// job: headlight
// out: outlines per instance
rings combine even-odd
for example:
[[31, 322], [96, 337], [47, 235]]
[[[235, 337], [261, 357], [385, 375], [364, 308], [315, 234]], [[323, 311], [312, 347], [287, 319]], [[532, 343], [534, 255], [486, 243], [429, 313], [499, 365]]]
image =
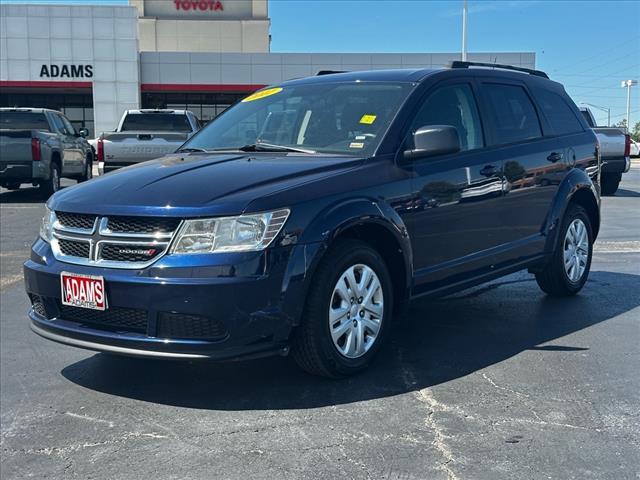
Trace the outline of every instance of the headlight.
[[181, 228], [177, 238], [170, 253], [188, 254], [197, 253], [232, 252], [257, 251], [265, 249], [279, 233], [284, 225], [290, 213], [289, 209], [277, 210], [277, 211], [231, 217], [186, 220]]
[[55, 213], [45, 206], [45, 213], [42, 219], [39, 232], [40, 236], [44, 241], [49, 242], [51, 241], [53, 229], [53, 225], [56, 218]]

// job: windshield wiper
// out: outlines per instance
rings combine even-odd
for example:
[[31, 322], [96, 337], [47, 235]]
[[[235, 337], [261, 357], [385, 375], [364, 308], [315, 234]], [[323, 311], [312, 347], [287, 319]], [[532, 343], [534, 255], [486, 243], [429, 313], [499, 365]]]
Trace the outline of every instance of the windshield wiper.
[[176, 151], [178, 152], [175, 153], [183, 153], [202, 152], [207, 152], [207, 150], [201, 148], [193, 147], [188, 147], [186, 148], [182, 148]]
[[279, 152], [277, 151], [286, 152], [295, 152], [299, 153], [314, 154], [318, 152], [312, 150], [293, 147], [287, 146], [278, 145], [260, 142], [260, 143], [247, 144], [237, 149], [246, 152], [257, 152], [261, 151], [270, 152]]

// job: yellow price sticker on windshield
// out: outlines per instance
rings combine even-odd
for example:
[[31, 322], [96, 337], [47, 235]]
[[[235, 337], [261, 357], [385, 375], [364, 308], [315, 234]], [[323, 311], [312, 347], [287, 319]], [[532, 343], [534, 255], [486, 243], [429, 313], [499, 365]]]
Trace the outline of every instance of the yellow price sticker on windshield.
[[377, 117], [376, 115], [366, 114], [362, 116], [359, 123], [364, 124], [370, 125], [374, 123]]
[[248, 102], [258, 100], [281, 92], [284, 88], [276, 87], [277, 88], [272, 88], [256, 92], [243, 99], [242, 102]]

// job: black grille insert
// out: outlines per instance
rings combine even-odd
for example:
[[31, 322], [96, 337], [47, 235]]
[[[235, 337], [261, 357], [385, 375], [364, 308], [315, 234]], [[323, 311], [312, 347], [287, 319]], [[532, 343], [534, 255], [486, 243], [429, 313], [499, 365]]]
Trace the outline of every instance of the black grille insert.
[[76, 322], [92, 328], [113, 331], [119, 331], [141, 333], [146, 333], [148, 317], [146, 310], [116, 307], [109, 308], [104, 311], [87, 309], [59, 304], [60, 314], [60, 319]]
[[129, 262], [144, 262], [149, 261], [161, 254], [165, 247], [162, 245], [141, 245], [119, 244], [104, 244], [101, 248], [100, 258], [103, 260]]
[[203, 340], [218, 339], [226, 336], [227, 332], [225, 326], [220, 322], [216, 320], [200, 316], [187, 314], [161, 312], [158, 317], [157, 331], [157, 336], [161, 338], [176, 339], [199, 339]]
[[81, 229], [92, 230], [95, 222], [96, 215], [80, 214], [61, 212], [56, 212], [57, 219], [60, 224], [66, 227]]
[[123, 216], [115, 216], [108, 219], [108, 227], [112, 232], [119, 233], [151, 234], [156, 233], [171, 233], [175, 231], [180, 223], [180, 219], [170, 218], [137, 217]]
[[88, 242], [71, 240], [65, 239], [59, 239], [58, 242], [60, 250], [64, 255], [85, 258], [89, 259], [90, 246]]
[[44, 318], [47, 318], [47, 314], [43, 298], [37, 295], [29, 295], [31, 300], [33, 309], [35, 313]]

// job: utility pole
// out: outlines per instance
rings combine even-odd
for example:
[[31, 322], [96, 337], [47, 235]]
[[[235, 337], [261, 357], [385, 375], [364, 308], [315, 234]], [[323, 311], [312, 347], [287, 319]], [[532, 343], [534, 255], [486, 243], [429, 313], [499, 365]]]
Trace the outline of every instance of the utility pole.
[[631, 130], [630, 119], [630, 99], [631, 87], [637, 85], [637, 80], [633, 80], [629, 79], [630, 80], [624, 80], [620, 83], [622, 88], [627, 88], [627, 99], [626, 112], [627, 130], [629, 131]]
[[464, 0], [463, 5], [463, 12], [462, 35], [462, 61], [467, 61], [467, 15], [468, 11], [467, 0]]
[[581, 104], [587, 105], [600, 110], [607, 112], [608, 117], [607, 126], [611, 126], [610, 118], [610, 113], [611, 109], [607, 107], [604, 107], [589, 103], [585, 102], [581, 102]]

